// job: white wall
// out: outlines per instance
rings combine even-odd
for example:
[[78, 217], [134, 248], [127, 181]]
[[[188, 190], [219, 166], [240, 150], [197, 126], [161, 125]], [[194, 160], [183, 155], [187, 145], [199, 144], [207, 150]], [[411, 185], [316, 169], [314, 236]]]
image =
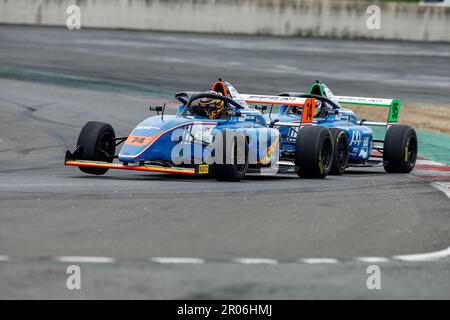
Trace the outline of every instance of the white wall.
[[63, 26], [67, 18], [66, 9], [69, 4], [76, 4], [80, 6], [82, 15], [82, 27], [112, 28], [150, 30], [179, 31], [218, 33], [261, 34], [288, 36], [303, 36], [349, 38], [392, 39], [422, 41], [441, 41], [450, 42], [450, 8], [440, 7], [422, 7], [414, 4], [396, 3], [379, 4], [381, 8], [381, 30], [369, 30], [366, 26], [366, 21], [369, 16], [366, 12], [368, 6], [373, 3], [357, 1], [301, 0], [0, 0], [0, 23]]

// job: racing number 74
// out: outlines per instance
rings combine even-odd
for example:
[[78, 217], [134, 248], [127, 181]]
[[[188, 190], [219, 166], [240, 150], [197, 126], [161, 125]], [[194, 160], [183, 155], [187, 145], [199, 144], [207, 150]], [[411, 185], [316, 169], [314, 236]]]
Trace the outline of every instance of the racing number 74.
[[139, 146], [146, 145], [152, 141], [153, 137], [141, 136], [130, 135], [126, 141], [125, 144], [130, 145]]

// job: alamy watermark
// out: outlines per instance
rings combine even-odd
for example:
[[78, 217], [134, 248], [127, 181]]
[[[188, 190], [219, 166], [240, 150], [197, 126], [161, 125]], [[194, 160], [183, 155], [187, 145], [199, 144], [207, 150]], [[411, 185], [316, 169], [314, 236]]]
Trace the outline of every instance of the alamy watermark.
[[366, 285], [369, 290], [381, 290], [381, 270], [379, 266], [377, 265], [369, 265], [366, 270], [366, 273], [370, 275], [367, 279], [366, 281]]
[[75, 5], [71, 5], [67, 7], [66, 12], [69, 15], [66, 20], [66, 27], [70, 30], [72, 30], [77, 29], [77, 30], [81, 29], [81, 10], [79, 6]]
[[70, 275], [66, 278], [66, 288], [70, 290], [81, 290], [81, 268], [77, 265], [69, 265], [66, 270], [66, 274]]
[[252, 165], [262, 165], [261, 174], [275, 174], [278, 172], [279, 148], [279, 134], [277, 130], [269, 129], [259, 129], [257, 134], [247, 134], [242, 130], [218, 130], [214, 132], [215, 124], [207, 125], [200, 123], [174, 130], [171, 135], [171, 142], [177, 142], [171, 151], [171, 161], [176, 165], [207, 164], [211, 165], [215, 164], [222, 165], [222, 164], [241, 165], [245, 164]]
[[366, 25], [369, 30], [380, 30], [381, 28], [381, 10], [379, 6], [377, 5], [371, 5], [367, 7], [366, 13], [369, 15], [366, 21]]

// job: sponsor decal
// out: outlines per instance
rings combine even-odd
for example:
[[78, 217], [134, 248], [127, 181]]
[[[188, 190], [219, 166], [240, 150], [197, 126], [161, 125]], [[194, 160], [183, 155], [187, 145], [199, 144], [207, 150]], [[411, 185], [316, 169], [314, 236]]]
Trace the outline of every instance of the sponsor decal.
[[209, 172], [209, 165], [207, 164], [201, 164], [203, 165], [199, 165], [198, 169], [198, 173], [201, 174], [208, 174]]
[[352, 145], [358, 144], [361, 143], [361, 132], [357, 130], [353, 130], [355, 131], [352, 131], [352, 137], [350, 143]]
[[266, 96], [254, 95], [250, 95], [248, 98], [248, 100], [260, 100], [275, 101], [288, 102], [297, 100], [298, 99], [294, 97], [276, 96]]
[[151, 126], [137, 125], [139, 126], [135, 127], [135, 130], [158, 130], [162, 129], [159, 127]]
[[380, 104], [389, 104], [391, 100], [389, 99], [370, 98], [360, 97], [340, 96], [339, 98], [338, 96], [338, 101], [342, 102], [357, 103]]
[[360, 157], [364, 159], [366, 158], [368, 154], [367, 149], [368, 148], [362, 148], [359, 154], [359, 158]]
[[244, 114], [243, 114], [239, 117], [238, 121], [246, 121], [247, 116]]
[[369, 139], [370, 141], [369, 137], [365, 137], [367, 138], [364, 138], [363, 143], [363, 147], [368, 147], [369, 145]]

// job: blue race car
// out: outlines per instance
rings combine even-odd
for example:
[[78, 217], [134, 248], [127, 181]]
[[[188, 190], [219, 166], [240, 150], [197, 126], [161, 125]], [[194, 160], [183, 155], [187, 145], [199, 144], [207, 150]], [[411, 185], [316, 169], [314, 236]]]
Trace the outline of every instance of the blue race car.
[[[133, 170], [191, 175], [204, 175], [211, 174], [219, 180], [240, 181], [248, 171], [279, 173], [279, 153], [280, 130], [266, 126], [266, 119], [260, 111], [250, 107], [232, 85], [219, 79], [208, 92], [179, 92], [174, 96], [181, 102], [176, 115], [164, 115], [165, 106], [151, 106], [150, 110], [158, 112], [156, 116], [149, 117], [137, 125], [127, 137], [116, 137], [112, 126], [103, 122], [92, 121], [87, 123], [80, 132], [75, 152], [66, 151], [65, 165], [78, 167], [82, 172], [97, 175], [105, 174], [109, 169]], [[300, 145], [292, 150], [298, 160], [290, 166], [302, 177], [322, 178], [327, 175], [332, 162], [333, 142], [330, 131], [324, 127], [311, 127], [310, 135], [315, 141], [304, 146]], [[314, 99], [306, 98], [299, 105], [312, 114]], [[123, 142], [120, 152], [116, 155], [116, 147]], [[301, 125], [311, 125], [312, 117]], [[285, 126], [299, 127], [297, 123]]]
[[[418, 144], [415, 130], [411, 126], [397, 124], [400, 108], [400, 100], [341, 96], [335, 96], [325, 84], [315, 81], [307, 93], [287, 92], [274, 96], [242, 95], [248, 103], [256, 104], [256, 108], [267, 110], [267, 105], [271, 105], [269, 113], [264, 114], [268, 126], [278, 128], [280, 132], [280, 161], [295, 161], [295, 150], [299, 143], [309, 143], [304, 140], [309, 138], [306, 126], [300, 130], [292, 126], [292, 124], [301, 124], [306, 112], [301, 103], [306, 99], [314, 98], [316, 102], [313, 125], [330, 128], [334, 142], [333, 158], [329, 174], [341, 175], [348, 166], [357, 167], [383, 166], [388, 173], [408, 173], [414, 168], [417, 156]], [[351, 109], [343, 108], [341, 104], [389, 107], [387, 122], [380, 122], [359, 120]], [[370, 126], [381, 127], [387, 129], [384, 139], [375, 139], [373, 130]], [[272, 100], [280, 105], [278, 109], [274, 114]], [[305, 139], [299, 139], [299, 135], [305, 136]]]

